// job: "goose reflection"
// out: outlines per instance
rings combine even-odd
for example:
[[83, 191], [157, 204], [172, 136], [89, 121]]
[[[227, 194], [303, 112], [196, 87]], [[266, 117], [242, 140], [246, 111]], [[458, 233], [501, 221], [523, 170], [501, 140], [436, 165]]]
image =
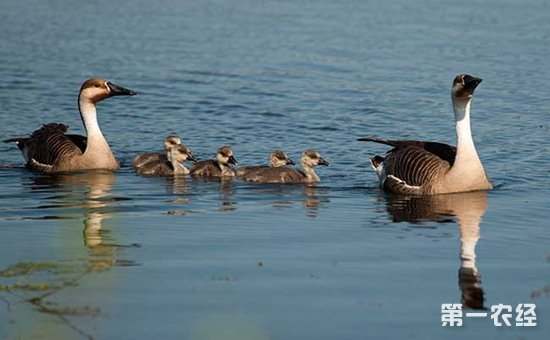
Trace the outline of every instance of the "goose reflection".
[[103, 229], [103, 223], [105, 219], [111, 218], [113, 210], [113, 206], [116, 199], [111, 192], [116, 180], [116, 174], [110, 171], [98, 170], [91, 170], [76, 173], [64, 174], [60, 174], [49, 176], [39, 176], [34, 179], [34, 189], [47, 187], [54, 188], [56, 192], [64, 192], [64, 194], [52, 196], [47, 198], [56, 200], [53, 207], [60, 208], [75, 207], [83, 209], [84, 218], [83, 239], [83, 243], [88, 249], [93, 250], [93, 255], [98, 256], [108, 256], [104, 259], [113, 265], [117, 262], [115, 254], [117, 248], [128, 246], [111, 243], [107, 243], [109, 231]]
[[456, 217], [460, 235], [460, 259], [461, 263], [458, 275], [462, 304], [466, 307], [474, 309], [484, 309], [484, 293], [479, 272], [476, 263], [476, 248], [480, 235], [480, 225], [481, 219], [487, 208], [487, 192], [483, 191], [442, 195], [424, 196], [388, 196], [388, 211], [395, 222], [405, 221], [416, 223], [427, 221], [447, 222]]
[[[33, 287], [39, 287], [31, 290], [21, 289], [16, 286], [10, 287], [17, 293], [9, 295], [14, 302], [7, 301], [13, 306], [22, 306], [18, 311], [27, 319], [40, 320], [32, 325], [34, 329], [40, 329], [47, 335], [51, 327], [46, 317], [35, 318], [32, 313], [36, 311], [56, 318], [60, 324], [65, 325], [68, 331], [74, 332], [84, 338], [94, 338], [70, 316], [86, 316], [95, 318], [101, 314], [101, 308], [88, 304], [78, 306], [58, 295], [67, 288], [78, 289], [81, 296], [96, 296], [102, 292], [94, 287], [98, 281], [104, 283], [104, 277], [89, 275], [102, 272], [116, 266], [127, 266], [136, 265], [134, 261], [121, 259], [119, 249], [123, 246], [107, 243], [109, 231], [103, 230], [103, 221], [111, 216], [114, 211], [113, 207], [118, 199], [111, 192], [116, 178], [114, 173], [106, 171], [87, 171], [71, 174], [41, 175], [29, 177], [31, 183], [25, 183], [40, 203], [32, 208], [33, 217], [38, 213], [42, 214], [41, 219], [59, 219], [61, 223], [72, 223], [75, 219], [83, 222], [84, 226], [82, 233], [84, 246], [89, 255], [84, 260], [80, 255], [80, 247], [74, 248], [72, 242], [63, 242], [61, 252], [65, 260], [56, 261], [48, 257], [48, 254], [41, 254], [42, 259], [38, 262], [19, 262], [6, 268], [23, 268], [15, 275]], [[86, 277], [88, 285], [79, 285]], [[56, 338], [60, 330], [56, 328]], [[33, 307], [26, 310], [25, 305]], [[72, 240], [70, 235], [65, 241]], [[77, 254], [72, 252], [78, 248]], [[54, 215], [46, 214], [53, 211]], [[56, 254], [54, 259], [60, 256]]]

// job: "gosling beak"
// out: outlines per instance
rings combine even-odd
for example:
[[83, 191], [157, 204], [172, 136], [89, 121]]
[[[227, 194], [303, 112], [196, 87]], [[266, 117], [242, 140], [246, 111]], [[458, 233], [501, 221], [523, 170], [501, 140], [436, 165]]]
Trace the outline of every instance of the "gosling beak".
[[114, 84], [110, 82], [106, 82], [106, 83], [109, 88], [110, 92], [110, 96], [116, 96], [125, 95], [132, 96], [137, 94], [136, 92], [129, 89], [124, 88], [120, 86]]
[[473, 92], [478, 85], [482, 82], [482, 79], [481, 78], [477, 78], [469, 75], [465, 75], [464, 78], [464, 84], [465, 88]]
[[321, 157], [320, 156], [318, 163], [319, 165], [330, 166], [330, 163]]
[[188, 156], [187, 160], [194, 162], [197, 162], [199, 160], [193, 153], [189, 153]]
[[233, 155], [231, 155], [228, 160], [228, 163], [236, 165], [238, 164], [238, 162]]
[[294, 165], [296, 164], [295, 161], [289, 158], [288, 157], [286, 163], [289, 165]]

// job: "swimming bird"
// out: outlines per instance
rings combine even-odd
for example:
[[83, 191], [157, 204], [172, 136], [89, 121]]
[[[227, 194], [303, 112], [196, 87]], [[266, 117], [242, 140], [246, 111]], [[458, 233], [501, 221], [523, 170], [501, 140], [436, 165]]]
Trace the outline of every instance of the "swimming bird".
[[136, 170], [147, 163], [158, 160], [167, 161], [167, 152], [173, 147], [181, 144], [181, 141], [179, 137], [174, 135], [170, 135], [165, 137], [163, 145], [164, 147], [164, 152], [151, 152], [147, 153], [139, 154], [134, 158], [133, 162], [133, 166]]
[[196, 159], [189, 148], [182, 144], [176, 145], [169, 148], [165, 155], [165, 160], [161, 159], [157, 159], [150, 162], [146, 163], [137, 169], [137, 172], [142, 175], [171, 176], [186, 175], [190, 173], [189, 169], [186, 168], [183, 162], [189, 160], [196, 162]]
[[312, 149], [302, 152], [300, 163], [303, 169], [303, 171], [297, 169], [285, 167], [273, 167], [259, 170], [248, 175], [243, 176], [242, 179], [249, 182], [266, 183], [313, 183], [321, 181], [314, 170], [314, 166], [321, 165], [329, 166], [331, 164], [321, 157], [319, 153]]
[[85, 81], [81, 86], [78, 98], [78, 105], [81, 118], [85, 127], [87, 136], [67, 134], [68, 126], [63, 124], [53, 123], [46, 124], [41, 128], [33, 132], [30, 137], [22, 137], [5, 140], [4, 142], [15, 142], [25, 158], [27, 167], [34, 170], [49, 173], [66, 172], [91, 169], [104, 169], [113, 170], [118, 169], [119, 165], [99, 127], [96, 112], [96, 104], [109, 97], [125, 95], [132, 96], [136, 94], [134, 91], [121, 87], [103, 79], [94, 78]]
[[385, 144], [394, 147], [384, 157], [376, 156], [371, 159], [371, 164], [378, 176], [382, 188], [387, 191], [400, 194], [425, 195], [449, 193], [491, 189], [492, 185], [489, 181], [478, 155], [472, 138], [470, 122], [470, 109], [474, 91], [483, 80], [466, 74], [458, 74], [453, 82], [451, 94], [456, 126], [457, 142], [457, 147], [435, 142], [408, 140], [391, 140], [379, 138], [367, 137], [359, 138], [358, 140]]
[[233, 170], [229, 164], [239, 164], [233, 155], [233, 151], [230, 147], [226, 146], [222, 146], [217, 150], [216, 159], [214, 160], [205, 160], [196, 162], [191, 169], [191, 175], [195, 176], [206, 177], [232, 177], [236, 175]]
[[294, 166], [295, 162], [287, 156], [284, 152], [279, 150], [275, 150], [270, 154], [269, 159], [269, 165], [265, 165], [242, 167], [236, 170], [236, 176], [240, 177], [248, 175], [260, 170], [269, 169], [267, 168], [274, 167], [272, 168], [284, 166], [288, 164]]

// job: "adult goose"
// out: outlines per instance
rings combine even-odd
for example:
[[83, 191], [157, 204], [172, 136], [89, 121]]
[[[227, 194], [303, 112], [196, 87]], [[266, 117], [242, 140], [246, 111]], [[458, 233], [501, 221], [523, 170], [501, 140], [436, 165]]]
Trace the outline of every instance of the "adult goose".
[[137, 93], [102, 79], [94, 78], [85, 81], [81, 86], [78, 98], [78, 104], [80, 115], [86, 130], [86, 137], [78, 135], [66, 134], [69, 127], [63, 124], [53, 123], [46, 124], [41, 128], [33, 132], [30, 137], [22, 137], [5, 140], [4, 142], [15, 142], [25, 158], [27, 167], [34, 170], [48, 173], [67, 172], [91, 169], [104, 169], [111, 170], [118, 169], [119, 165], [99, 127], [96, 112], [96, 104], [109, 97], [125, 95], [132, 96]]
[[457, 147], [435, 142], [404, 140], [400, 141], [369, 137], [358, 138], [362, 141], [370, 141], [384, 144], [394, 147], [384, 157], [376, 156], [371, 159], [371, 164], [378, 176], [381, 185], [384, 190], [394, 193], [412, 195], [429, 195], [492, 189], [492, 186], [487, 177], [483, 166], [478, 156], [472, 137], [470, 123], [470, 108], [474, 91], [483, 79], [464, 74], [458, 74], [454, 80], [451, 93], [453, 107], [456, 125], [457, 141]]

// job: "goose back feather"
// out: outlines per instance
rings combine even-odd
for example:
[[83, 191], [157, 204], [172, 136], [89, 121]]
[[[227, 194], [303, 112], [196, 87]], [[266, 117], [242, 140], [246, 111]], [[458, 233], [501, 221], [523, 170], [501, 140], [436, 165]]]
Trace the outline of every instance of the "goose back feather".
[[26, 156], [27, 162], [27, 166], [34, 170], [45, 171], [43, 166], [52, 167], [59, 163], [82, 155], [86, 147], [86, 137], [75, 135], [65, 135], [69, 127], [67, 125], [55, 123], [44, 124], [43, 127], [33, 132], [30, 137], [20, 139], [17, 144]]

